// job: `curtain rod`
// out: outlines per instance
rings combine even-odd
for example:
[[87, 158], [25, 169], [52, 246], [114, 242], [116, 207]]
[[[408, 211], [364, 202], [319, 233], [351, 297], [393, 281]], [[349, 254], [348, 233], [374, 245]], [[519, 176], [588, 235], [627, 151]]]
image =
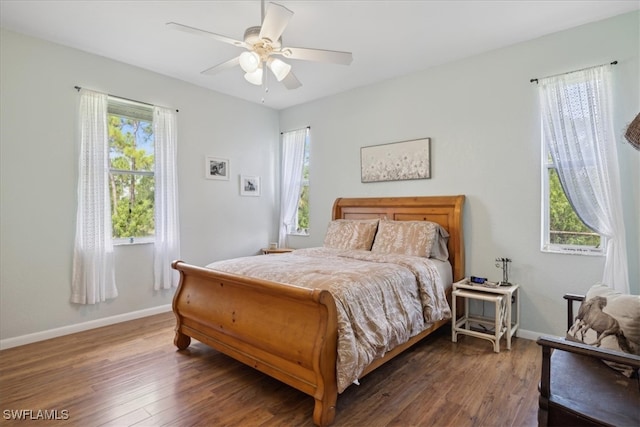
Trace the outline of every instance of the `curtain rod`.
[[[287, 131], [286, 132], [291, 132], [304, 129], [310, 129], [310, 126], [307, 126], [303, 128], [294, 129]], [[281, 134], [282, 136], [285, 132], [284, 131], [279, 133]]]
[[[616, 59], [608, 64], [603, 64], [584, 68], [577, 70], [564, 73], [557, 74], [549, 76], [542, 78], [547, 78], [559, 76], [565, 74], [582, 71], [606, 65], [615, 65], [619, 62]], [[530, 83], [536, 82], [535, 83], [537, 84], [539, 79], [537, 78], [534, 78], [530, 79]]]
[[[148, 103], [119, 96], [110, 94], [106, 95], [109, 96], [136, 103], [146, 105], [152, 107], [156, 106], [155, 105]], [[79, 91], [83, 88], [77, 85], [73, 87], [79, 92]], [[179, 112], [178, 108], [174, 111]], [[167, 108], [169, 107], [165, 107], [159, 106], [163, 108]]]

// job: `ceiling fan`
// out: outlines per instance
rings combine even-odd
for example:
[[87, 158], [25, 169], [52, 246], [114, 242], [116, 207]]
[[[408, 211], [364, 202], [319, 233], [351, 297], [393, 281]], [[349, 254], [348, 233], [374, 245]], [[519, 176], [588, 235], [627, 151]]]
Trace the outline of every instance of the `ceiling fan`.
[[269, 69], [276, 78], [280, 82], [288, 89], [296, 89], [302, 85], [291, 70], [291, 65], [276, 57], [279, 56], [290, 59], [313, 61], [349, 65], [352, 61], [352, 53], [328, 50], [292, 47], [286, 47], [282, 45], [282, 34], [294, 13], [285, 7], [275, 3], [270, 3], [265, 11], [264, 0], [261, 0], [261, 6], [262, 25], [246, 28], [242, 41], [204, 30], [174, 22], [169, 22], [165, 24], [177, 30], [208, 37], [246, 49], [248, 49], [237, 57], [202, 71], [202, 74], [212, 75], [222, 71], [239, 65], [245, 73], [244, 77], [249, 82], [256, 85], [263, 85], [266, 78], [265, 68]]

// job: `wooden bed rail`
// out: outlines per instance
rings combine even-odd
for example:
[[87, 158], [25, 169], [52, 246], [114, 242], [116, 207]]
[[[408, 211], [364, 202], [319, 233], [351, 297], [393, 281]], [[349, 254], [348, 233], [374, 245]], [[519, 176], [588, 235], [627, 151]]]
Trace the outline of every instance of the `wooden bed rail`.
[[315, 398], [314, 421], [317, 425], [327, 425], [333, 422], [337, 397], [336, 363], [337, 345], [337, 317], [334, 299], [328, 291], [314, 290], [263, 280], [247, 278], [187, 264], [181, 261], [174, 261], [171, 266], [180, 272], [180, 282], [173, 301], [173, 310], [177, 319], [174, 342], [179, 349], [187, 349], [192, 337]]

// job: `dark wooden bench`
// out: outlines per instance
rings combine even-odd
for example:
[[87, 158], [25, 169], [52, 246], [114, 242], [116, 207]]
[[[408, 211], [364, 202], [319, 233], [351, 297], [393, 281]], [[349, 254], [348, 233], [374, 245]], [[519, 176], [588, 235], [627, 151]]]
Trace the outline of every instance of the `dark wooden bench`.
[[[542, 364], [540, 388], [538, 420], [540, 426], [640, 426], [640, 381], [637, 376], [640, 365], [640, 356], [605, 349], [571, 341], [557, 337], [542, 336], [536, 341], [542, 348]], [[635, 376], [630, 379], [603, 363], [602, 359], [631, 366], [635, 369]], [[571, 294], [564, 295], [568, 305], [568, 330], [574, 320], [573, 313], [573, 301], [584, 301], [584, 296]]]

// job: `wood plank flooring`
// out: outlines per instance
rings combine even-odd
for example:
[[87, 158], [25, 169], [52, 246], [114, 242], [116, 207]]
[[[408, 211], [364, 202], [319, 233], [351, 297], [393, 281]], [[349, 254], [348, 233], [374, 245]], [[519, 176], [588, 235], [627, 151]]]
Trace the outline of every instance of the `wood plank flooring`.
[[[0, 351], [0, 425], [112, 426], [312, 426], [313, 399], [306, 395], [229, 358], [194, 340], [186, 351], [178, 352], [173, 345], [174, 318], [172, 312], [158, 315], [6, 350]], [[540, 372], [540, 350], [534, 341], [515, 338], [511, 350], [495, 354], [489, 341], [461, 335], [457, 344], [451, 342], [448, 327], [443, 329], [362, 379], [360, 386], [352, 385], [338, 397], [335, 426], [537, 426], [537, 388]], [[59, 418], [55, 421], [31, 420], [46, 416]], [[16, 420], [17, 414], [29, 419]]]

